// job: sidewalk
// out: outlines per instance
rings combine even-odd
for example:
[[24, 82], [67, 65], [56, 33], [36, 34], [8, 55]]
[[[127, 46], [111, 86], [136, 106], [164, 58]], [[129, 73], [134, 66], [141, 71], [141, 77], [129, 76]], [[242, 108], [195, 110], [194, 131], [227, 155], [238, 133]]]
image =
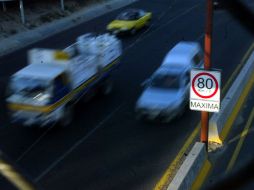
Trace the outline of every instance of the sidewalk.
[[[138, 0], [93, 0], [93, 4], [91, 0], [89, 4], [85, 4], [81, 7], [74, 4], [69, 4], [67, 3], [66, 7], [67, 11], [62, 12], [56, 4], [50, 11], [43, 12], [40, 11], [47, 9], [47, 6], [38, 9], [36, 14], [31, 12], [31, 14], [26, 13], [27, 15], [27, 25], [22, 25], [18, 18], [18, 16], [16, 12], [16, 20], [14, 21], [7, 20], [3, 21], [6, 18], [0, 16], [0, 21], [1, 25], [0, 29], [1, 33], [0, 38], [0, 56], [10, 53], [18, 49], [26, 46], [40, 40], [44, 39], [57, 33], [75, 26], [81, 23], [92, 19], [114, 10], [128, 5]], [[8, 33], [3, 31], [4, 26], [5, 27], [4, 31], [9, 31]], [[41, 12], [41, 14], [37, 13]]]

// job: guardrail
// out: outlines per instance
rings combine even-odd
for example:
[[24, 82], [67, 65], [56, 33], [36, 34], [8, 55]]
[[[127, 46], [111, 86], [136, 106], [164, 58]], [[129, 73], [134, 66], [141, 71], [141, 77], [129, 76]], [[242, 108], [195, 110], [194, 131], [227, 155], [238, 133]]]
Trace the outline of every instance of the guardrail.
[[[20, 14], [21, 20], [21, 21], [24, 25], [26, 21], [25, 15], [24, 6], [23, 0], [0, 0], [0, 2], [2, 2], [3, 11], [5, 11], [3, 12], [7, 11], [5, 3], [7, 2], [14, 1], [19, 1]], [[65, 7], [64, 0], [60, 0], [60, 6], [62, 11], [66, 10], [65, 9]]]
[[[20, 11], [21, 21], [24, 25], [25, 24], [25, 20], [24, 7], [23, 0], [19, 0], [19, 5]], [[15, 1], [17, 0], [0, 0], [0, 2], [2, 2], [3, 7], [3, 11], [4, 11], [8, 10], [6, 8], [5, 2]]]

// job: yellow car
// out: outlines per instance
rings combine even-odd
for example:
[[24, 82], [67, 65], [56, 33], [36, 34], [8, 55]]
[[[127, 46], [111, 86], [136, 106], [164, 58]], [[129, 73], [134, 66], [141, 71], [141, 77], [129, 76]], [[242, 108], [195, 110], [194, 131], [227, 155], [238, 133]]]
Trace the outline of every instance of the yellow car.
[[116, 19], [107, 25], [107, 31], [114, 34], [127, 33], [135, 34], [137, 30], [138, 30], [144, 27], [149, 26], [152, 17], [152, 13], [151, 12], [147, 12], [143, 10], [139, 9], [128, 9], [130, 10], [126, 10], [118, 15]]

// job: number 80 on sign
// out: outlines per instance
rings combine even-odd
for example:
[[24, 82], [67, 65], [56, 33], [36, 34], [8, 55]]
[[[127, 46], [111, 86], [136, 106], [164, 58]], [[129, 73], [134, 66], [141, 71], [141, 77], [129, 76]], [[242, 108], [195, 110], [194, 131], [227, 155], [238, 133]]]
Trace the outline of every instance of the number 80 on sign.
[[193, 69], [192, 71], [191, 69], [191, 75], [190, 96], [190, 109], [195, 110], [202, 111], [217, 112], [219, 111], [220, 103], [220, 83], [221, 73], [218, 71], [210, 71]]

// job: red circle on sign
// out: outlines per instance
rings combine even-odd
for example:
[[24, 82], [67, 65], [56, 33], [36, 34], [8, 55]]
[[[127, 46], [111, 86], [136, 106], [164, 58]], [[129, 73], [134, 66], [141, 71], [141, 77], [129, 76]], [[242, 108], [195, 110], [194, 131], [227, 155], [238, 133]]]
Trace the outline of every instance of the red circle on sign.
[[[217, 92], [219, 87], [218, 82], [214, 76], [209, 73], [203, 72], [198, 74], [193, 78], [192, 83], [192, 88], [195, 94], [200, 97], [203, 98], [210, 98], [214, 96]], [[202, 95], [198, 92], [197, 91], [195, 88], [195, 80], [200, 76], [202, 75], [206, 75], [210, 77], [214, 80], [215, 84], [215, 91], [210, 95], [206, 96]]]

